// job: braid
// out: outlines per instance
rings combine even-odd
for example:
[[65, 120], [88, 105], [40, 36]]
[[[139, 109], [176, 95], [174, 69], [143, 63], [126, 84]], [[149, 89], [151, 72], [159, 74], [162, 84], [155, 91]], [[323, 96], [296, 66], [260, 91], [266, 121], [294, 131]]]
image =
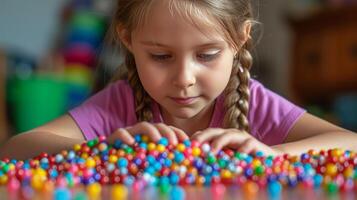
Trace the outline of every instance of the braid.
[[240, 130], [249, 132], [249, 125], [247, 115], [248, 117], [249, 101], [250, 93], [249, 89], [250, 69], [252, 65], [252, 58], [250, 53], [247, 48], [249, 44], [249, 39], [246, 44], [242, 47], [238, 55], [234, 60], [231, 76], [228, 84], [225, 90], [225, 100], [224, 105], [226, 109], [226, 113], [224, 119], [224, 128], [236, 128]]
[[151, 109], [151, 105], [152, 101], [151, 98], [145, 90], [142, 85], [139, 78], [136, 68], [136, 66], [134, 58], [132, 54], [128, 53], [126, 56], [125, 63], [127, 67], [128, 73], [127, 71], [127, 76], [129, 83], [133, 90], [134, 91], [135, 103], [136, 110], [135, 110], [138, 121], [151, 121], [153, 118], [152, 110]]

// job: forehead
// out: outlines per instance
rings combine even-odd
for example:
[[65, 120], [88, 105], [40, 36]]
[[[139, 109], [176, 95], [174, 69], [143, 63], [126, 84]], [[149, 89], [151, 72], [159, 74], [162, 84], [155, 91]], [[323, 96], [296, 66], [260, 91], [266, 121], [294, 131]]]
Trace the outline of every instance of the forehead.
[[[224, 36], [223, 31], [220, 31], [221, 27], [217, 20], [205, 10], [193, 5], [193, 3], [174, 3], [170, 4], [169, 2], [180, 2], [178, 1], [172, 1], [169, 0], [165, 1], [153, 1], [153, 3], [147, 7], [133, 32], [136, 36], [145, 37], [158, 37], [164, 40], [168, 38], [174, 38], [178, 39], [180, 38], [189, 37], [193, 40], [215, 40], [219, 39], [223, 40]], [[183, 2], [190, 2], [188, 1], [180, 1]]]

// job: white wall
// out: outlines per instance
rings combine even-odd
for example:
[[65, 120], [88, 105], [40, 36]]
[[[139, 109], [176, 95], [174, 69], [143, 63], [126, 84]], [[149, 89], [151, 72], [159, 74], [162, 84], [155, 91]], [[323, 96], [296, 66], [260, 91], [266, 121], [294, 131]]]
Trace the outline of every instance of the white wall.
[[15, 48], [37, 58], [44, 56], [49, 49], [57, 31], [57, 24], [59, 21], [59, 14], [64, 4], [68, 1], [64, 0], [0, 0], [0, 48], [11, 49]]

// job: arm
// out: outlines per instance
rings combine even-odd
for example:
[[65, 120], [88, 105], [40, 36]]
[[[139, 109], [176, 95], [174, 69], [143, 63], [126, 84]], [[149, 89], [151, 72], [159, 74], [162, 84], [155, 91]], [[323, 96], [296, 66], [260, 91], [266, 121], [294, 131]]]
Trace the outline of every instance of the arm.
[[13, 137], [6, 143], [0, 148], [0, 158], [5, 157], [13, 158], [18, 159], [24, 159], [32, 157], [44, 152], [51, 154], [60, 152], [61, 150], [70, 149], [72, 148], [74, 144], [79, 144], [85, 141], [84, 137], [81, 131], [72, 118], [68, 115], [65, 115], [49, 123], [25, 133], [23, 133]]
[[328, 122], [313, 116], [312, 114], [305, 113], [295, 124], [290, 131], [288, 135], [283, 144], [273, 146], [274, 149], [279, 150], [285, 153], [293, 154], [297, 155], [306, 152], [311, 149], [318, 150], [324, 149], [325, 150], [335, 148], [340, 148], [344, 150], [350, 150], [357, 151], [357, 134], [334, 125]]

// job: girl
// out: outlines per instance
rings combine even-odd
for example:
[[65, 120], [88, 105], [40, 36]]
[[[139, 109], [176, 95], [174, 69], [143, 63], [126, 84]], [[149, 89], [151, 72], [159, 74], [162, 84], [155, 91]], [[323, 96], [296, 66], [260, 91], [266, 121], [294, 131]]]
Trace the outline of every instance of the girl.
[[115, 81], [81, 105], [60, 118], [26, 133], [14, 137], [1, 149], [1, 155], [16, 158], [27, 158], [43, 152], [53, 153], [72, 148], [73, 145], [103, 135], [108, 136], [109, 143], [119, 139], [132, 146], [135, 134], [147, 134], [154, 142], [166, 136], [172, 144], [191, 138], [201, 143], [210, 142], [215, 152], [225, 147], [248, 153], [259, 150], [270, 155], [276, 155], [284, 153], [298, 154], [311, 149], [341, 148], [357, 150], [357, 136], [353, 133], [310, 115], [300, 108], [265, 88], [258, 82], [250, 78], [249, 72], [252, 62], [249, 50], [251, 28], [253, 22], [250, 0], [118, 0], [118, 5], [113, 21], [114, 38], [120, 45], [125, 60], [124, 65], [127, 69], [125, 79]]

